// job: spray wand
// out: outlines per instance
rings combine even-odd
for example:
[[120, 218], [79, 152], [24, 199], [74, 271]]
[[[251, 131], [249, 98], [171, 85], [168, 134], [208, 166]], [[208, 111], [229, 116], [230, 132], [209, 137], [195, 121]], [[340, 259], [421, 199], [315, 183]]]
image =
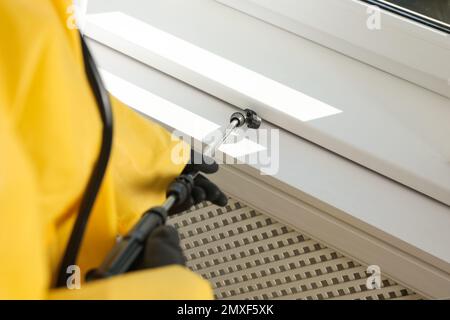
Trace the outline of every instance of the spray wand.
[[[118, 242], [109, 253], [99, 268], [89, 272], [86, 277], [88, 281], [98, 279], [106, 278], [129, 271], [144, 248], [147, 239], [156, 228], [165, 224], [170, 210], [175, 205], [184, 203], [191, 193], [194, 183], [195, 178], [199, 173], [193, 174], [185, 174], [178, 177], [169, 187], [167, 193], [167, 198], [162, 206], [153, 208], [145, 212], [133, 228], [121, 239]], [[248, 109], [243, 112], [236, 112], [230, 117], [230, 122], [221, 139], [208, 147], [204, 153], [207, 157], [214, 157], [215, 153], [223, 143], [225, 143], [229, 136], [239, 128], [245, 125], [250, 129], [257, 129], [261, 126], [262, 120], [254, 111]]]

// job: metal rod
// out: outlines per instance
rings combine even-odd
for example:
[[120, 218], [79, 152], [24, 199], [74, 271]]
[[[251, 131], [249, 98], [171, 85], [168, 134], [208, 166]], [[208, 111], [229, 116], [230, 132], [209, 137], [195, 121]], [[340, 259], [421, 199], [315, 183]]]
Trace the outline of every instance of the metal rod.
[[[168, 213], [171, 209], [179, 200], [180, 195], [184, 197], [191, 189], [197, 174], [187, 176], [183, 175], [172, 184], [174, 192], [168, 196], [162, 207], [153, 208], [147, 211], [123, 239], [114, 246], [98, 269], [89, 273], [88, 279], [92, 280], [99, 279], [127, 272], [135, 261], [144, 248], [144, 244], [148, 236], [158, 227], [164, 224]], [[230, 123], [226, 129], [221, 139], [209, 146], [204, 153], [207, 156], [213, 158], [218, 149], [237, 128], [246, 124], [249, 128], [256, 129], [261, 125], [261, 119], [252, 110], [246, 110], [246, 115], [239, 113], [233, 114]], [[183, 192], [189, 189], [189, 191]]]
[[166, 200], [162, 206], [162, 208], [163, 208], [168, 212], [173, 206], [177, 201], [176, 197], [174, 195], [170, 195]]
[[208, 157], [212, 158], [214, 157], [216, 152], [220, 147], [223, 143], [225, 143], [228, 138], [235, 130], [238, 126], [240, 121], [236, 120], [232, 120], [228, 126], [225, 130], [224, 134], [221, 139], [212, 144], [207, 147], [204, 153], [204, 155], [208, 156]]
[[[239, 126], [239, 121], [237, 120], [232, 120], [228, 126], [225, 130], [224, 134], [221, 139], [212, 144], [208, 146], [207, 147], [204, 153], [204, 155], [210, 158], [214, 158], [217, 150], [225, 143], [228, 138]], [[196, 172], [196, 173], [190, 175], [194, 180], [200, 173], [201, 172]], [[168, 202], [166, 201], [165, 205]]]

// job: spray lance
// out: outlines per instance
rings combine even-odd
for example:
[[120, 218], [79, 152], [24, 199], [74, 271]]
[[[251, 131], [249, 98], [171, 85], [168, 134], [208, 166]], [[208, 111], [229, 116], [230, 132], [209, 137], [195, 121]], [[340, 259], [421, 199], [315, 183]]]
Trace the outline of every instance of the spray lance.
[[[175, 205], [184, 203], [191, 193], [194, 183], [195, 178], [199, 173], [193, 174], [185, 174], [178, 177], [174, 181], [169, 187], [167, 191], [167, 198], [162, 206], [153, 208], [145, 212], [137, 223], [124, 237], [120, 239], [109, 253], [99, 268], [89, 272], [86, 277], [88, 281], [98, 279], [107, 278], [116, 275], [122, 274], [130, 270], [144, 248], [147, 239], [155, 229], [166, 223], [170, 209]], [[245, 126], [249, 129], [259, 129], [263, 120], [252, 110], [247, 109], [243, 112], [236, 112], [231, 116], [229, 125], [225, 130], [222, 137], [206, 149], [204, 153], [206, 156], [213, 157], [221, 145], [227, 141], [228, 137], [232, 134], [239, 128]]]

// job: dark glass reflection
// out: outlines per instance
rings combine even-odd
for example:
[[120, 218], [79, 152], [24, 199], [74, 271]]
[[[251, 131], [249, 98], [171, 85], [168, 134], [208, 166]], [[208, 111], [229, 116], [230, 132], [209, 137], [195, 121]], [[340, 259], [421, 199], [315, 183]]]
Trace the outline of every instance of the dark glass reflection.
[[450, 25], [450, 0], [388, 0], [385, 2], [388, 2], [402, 7], [428, 17], [445, 23]]

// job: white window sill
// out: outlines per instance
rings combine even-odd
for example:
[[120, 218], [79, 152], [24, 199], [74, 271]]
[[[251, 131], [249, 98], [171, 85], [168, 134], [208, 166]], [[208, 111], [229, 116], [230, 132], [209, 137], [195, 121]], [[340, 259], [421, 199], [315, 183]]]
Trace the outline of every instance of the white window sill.
[[[450, 206], [450, 145], [446, 142], [450, 132], [448, 124], [450, 117], [450, 100], [444, 97], [378, 70], [333, 51], [252, 18], [210, 0], [199, 0], [189, 3], [174, 0], [150, 2], [147, 8], [144, 2], [138, 6], [124, 5], [122, 10], [130, 12], [112, 12], [89, 17], [86, 31], [89, 36], [132, 57], [241, 108], [251, 106], [265, 119], [297, 135], [446, 204]], [[232, 22], [224, 25], [213, 22], [221, 19]], [[178, 15], [189, 10], [193, 12], [187, 17]], [[196, 59], [201, 54], [203, 59]]]
[[450, 54], [450, 35], [446, 33], [383, 10], [376, 10], [376, 6], [370, 6], [358, 0], [321, 0], [309, 1], [287, 0], [215, 0], [252, 16], [299, 35], [320, 44], [429, 89], [450, 98], [450, 62], [448, 58]]

